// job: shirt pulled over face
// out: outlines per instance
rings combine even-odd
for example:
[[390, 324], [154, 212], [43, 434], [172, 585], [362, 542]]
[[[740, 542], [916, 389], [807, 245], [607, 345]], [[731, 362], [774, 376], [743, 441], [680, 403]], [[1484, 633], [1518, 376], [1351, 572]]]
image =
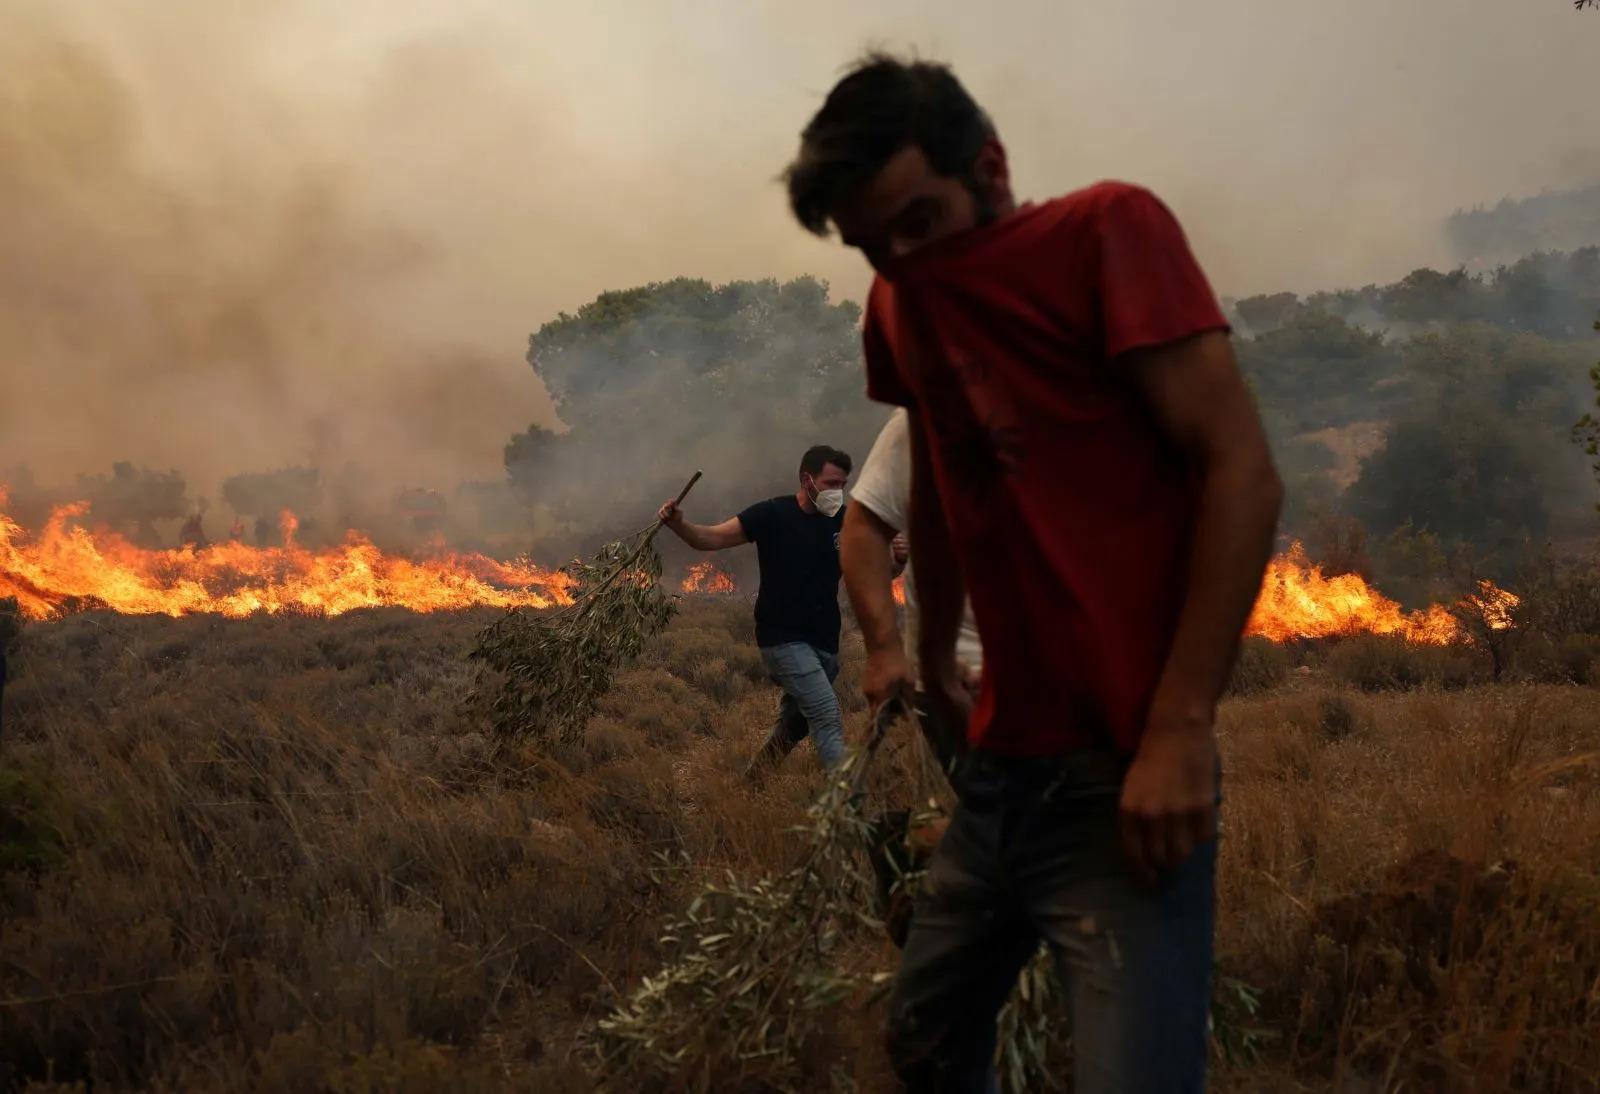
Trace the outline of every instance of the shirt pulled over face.
[[1012, 756], [1045, 756], [1106, 742], [1129, 754], [1136, 748], [1181, 608], [1197, 493], [1192, 476], [1161, 434], [1120, 355], [1228, 326], [1175, 218], [1153, 194], [1132, 185], [1107, 182], [1016, 212], [997, 223], [933, 243], [886, 266], [869, 293], [864, 343], [870, 397], [908, 408], [927, 435], [942, 505], [984, 647], [984, 681], [968, 732], [973, 746]]

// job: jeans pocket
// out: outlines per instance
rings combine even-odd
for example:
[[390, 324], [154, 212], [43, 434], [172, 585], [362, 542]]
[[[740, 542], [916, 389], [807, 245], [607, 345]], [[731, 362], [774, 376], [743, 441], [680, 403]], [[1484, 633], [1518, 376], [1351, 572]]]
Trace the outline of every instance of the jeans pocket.
[[760, 647], [760, 655], [770, 677], [775, 681], [794, 676], [799, 669], [797, 656], [792, 648], [793, 642], [779, 645]]

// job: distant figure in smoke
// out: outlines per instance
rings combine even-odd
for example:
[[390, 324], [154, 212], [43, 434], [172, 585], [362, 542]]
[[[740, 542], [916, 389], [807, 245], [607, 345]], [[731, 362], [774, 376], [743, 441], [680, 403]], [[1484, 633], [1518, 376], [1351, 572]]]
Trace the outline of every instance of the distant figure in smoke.
[[210, 545], [204, 531], [201, 512], [197, 511], [189, 516], [185, 521], [180, 531], [180, 546], [200, 550]]
[[783, 689], [776, 725], [749, 769], [749, 777], [756, 782], [809, 734], [821, 765], [829, 770], [843, 760], [845, 751], [841, 709], [832, 685], [839, 671], [839, 541], [845, 513], [844, 489], [853, 465], [848, 454], [823, 444], [810, 448], [801, 459], [796, 492], [752, 504], [737, 515], [714, 525], [694, 525], [672, 501], [660, 507], [659, 519], [688, 545], [700, 551], [715, 551], [753, 542], [757, 547], [761, 583], [755, 608], [758, 647], [770, 676]]
[[[979, 1091], [992, 1085], [997, 1013], [1042, 938], [1056, 955], [1072, 1008], [1076, 1091], [1199, 1092], [1204, 1086], [1210, 992], [1219, 780], [1214, 713], [1269, 557], [1282, 492], [1256, 411], [1235, 362], [1225, 318], [1172, 213], [1146, 189], [1109, 181], [1039, 204], [1014, 199], [1006, 152], [990, 119], [945, 66], [878, 55], [862, 61], [835, 86], [805, 130], [787, 181], [792, 212], [812, 232], [835, 230], [876, 269], [863, 329], [868, 396], [909, 410], [912, 463], [910, 550], [917, 592], [919, 685], [940, 717], [966, 721], [968, 750], [957, 775], [958, 804], [919, 893], [888, 1009], [888, 1046], [895, 1071], [912, 1091]], [[914, 675], [896, 634], [870, 632], [863, 689], [874, 704], [909, 692]], [[983, 678], [973, 704], [957, 664], [956, 637], [968, 593], [984, 648]]]

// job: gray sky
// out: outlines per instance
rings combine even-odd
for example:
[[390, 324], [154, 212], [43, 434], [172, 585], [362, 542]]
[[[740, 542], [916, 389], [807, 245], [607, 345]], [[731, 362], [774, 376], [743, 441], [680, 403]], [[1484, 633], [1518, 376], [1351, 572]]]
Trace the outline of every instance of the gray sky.
[[7, 397], [0, 401], [0, 467], [25, 461], [44, 479], [102, 468], [114, 458], [185, 470], [205, 491], [224, 473], [308, 461], [367, 464], [382, 481], [449, 485], [465, 475], [495, 475], [510, 432], [550, 413], [521, 357], [531, 329], [599, 292], [683, 274], [716, 280], [815, 273], [857, 299], [868, 281], [856, 256], [790, 223], [775, 176], [840, 65], [867, 45], [908, 46], [951, 63], [1001, 126], [1022, 194], [1040, 199], [1107, 176], [1149, 184], [1177, 210], [1221, 294], [1328, 288], [1386, 280], [1445, 257], [1439, 222], [1452, 208], [1600, 179], [1600, 143], [1589, 84], [1600, 39], [1600, 13], [1575, 13], [1567, 0], [1356, 0], [1288, 5], [1277, 0], [1013, 2], [602, 0], [557, 5], [530, 0], [308, 0], [223, 4], [193, 0], [8, 0], [0, 51], [0, 319]]

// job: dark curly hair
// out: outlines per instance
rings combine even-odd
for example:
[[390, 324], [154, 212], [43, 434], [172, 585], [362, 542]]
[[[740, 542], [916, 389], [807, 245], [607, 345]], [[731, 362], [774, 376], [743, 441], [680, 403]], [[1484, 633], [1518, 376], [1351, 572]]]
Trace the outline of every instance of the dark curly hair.
[[939, 174], [966, 180], [983, 145], [997, 134], [992, 122], [946, 65], [874, 52], [856, 62], [830, 92], [821, 108], [802, 131], [799, 154], [784, 174], [791, 208], [799, 223], [817, 235], [827, 235], [829, 213], [839, 200], [875, 175], [891, 157], [905, 147], [917, 146]]
[[847, 453], [827, 445], [816, 445], [806, 451], [800, 464], [800, 473], [816, 476], [828, 463], [838, 467], [847, 474], [852, 470], [852, 459]]

